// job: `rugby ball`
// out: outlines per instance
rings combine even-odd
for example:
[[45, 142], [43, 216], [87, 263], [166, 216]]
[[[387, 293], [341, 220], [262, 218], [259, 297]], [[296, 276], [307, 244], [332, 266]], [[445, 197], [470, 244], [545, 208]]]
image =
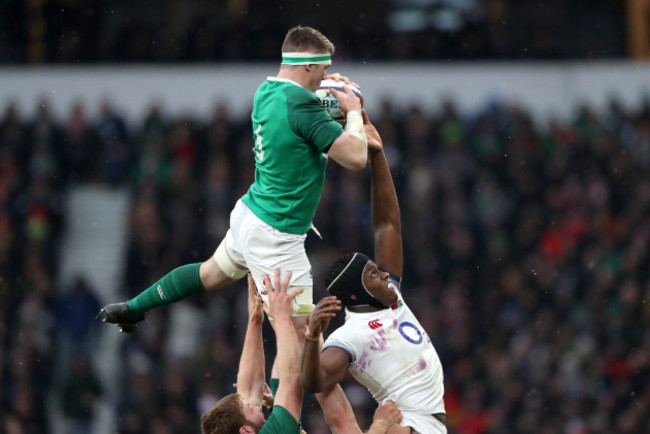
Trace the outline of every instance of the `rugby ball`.
[[[332, 92], [332, 90], [343, 92], [343, 86], [346, 84], [342, 81], [336, 81], [332, 79], [323, 79], [316, 92], [317, 95], [321, 100], [323, 106], [334, 120], [338, 121], [343, 120], [343, 114], [338, 101]], [[360, 90], [352, 85], [348, 85], [352, 91], [359, 99], [361, 103], [361, 107], [363, 107], [363, 96]]]

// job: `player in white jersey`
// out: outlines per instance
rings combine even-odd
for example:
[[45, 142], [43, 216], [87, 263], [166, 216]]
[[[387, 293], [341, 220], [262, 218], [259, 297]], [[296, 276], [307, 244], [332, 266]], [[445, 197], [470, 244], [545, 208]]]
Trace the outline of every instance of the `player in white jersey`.
[[[370, 124], [366, 129], [370, 153], [372, 188], [371, 203], [375, 236], [375, 262], [360, 252], [347, 254], [333, 264], [326, 277], [326, 283], [330, 296], [320, 301], [311, 315], [301, 359], [301, 381], [304, 388], [311, 393], [327, 391], [338, 384], [348, 369], [359, 382], [365, 386], [379, 403], [392, 400], [403, 415], [401, 425], [392, 426], [388, 433], [446, 433], [446, 418], [443, 399], [444, 390], [442, 366], [430, 339], [402, 298], [400, 284], [403, 262], [400, 213], [394, 187], [379, 136]], [[345, 324], [330, 335], [319, 352], [321, 334], [341, 306], [345, 306], [346, 318]]]

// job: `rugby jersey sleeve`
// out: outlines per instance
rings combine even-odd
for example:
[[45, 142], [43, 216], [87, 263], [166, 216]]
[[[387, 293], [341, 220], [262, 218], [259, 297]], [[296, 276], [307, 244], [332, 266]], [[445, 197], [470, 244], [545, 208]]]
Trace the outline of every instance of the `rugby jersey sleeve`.
[[331, 118], [327, 111], [323, 108], [317, 95], [303, 88], [291, 88], [287, 90], [288, 110], [288, 118], [289, 124], [293, 131], [318, 149], [324, 152], [344, 131], [343, 127]]
[[358, 334], [353, 333], [349, 330], [345, 330], [345, 325], [335, 330], [325, 341], [322, 350], [323, 352], [328, 348], [338, 348], [342, 350], [348, 355], [349, 363], [354, 363], [357, 359], [357, 355], [361, 353], [361, 343]]

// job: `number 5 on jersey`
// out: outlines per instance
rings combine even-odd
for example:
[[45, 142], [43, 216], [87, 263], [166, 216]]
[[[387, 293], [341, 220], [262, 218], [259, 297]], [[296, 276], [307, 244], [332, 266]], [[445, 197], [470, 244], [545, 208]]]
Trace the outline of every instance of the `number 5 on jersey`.
[[264, 154], [262, 139], [260, 132], [262, 126], [260, 123], [254, 133], [255, 137], [255, 146], [253, 150], [257, 157], [260, 162], [263, 160]]

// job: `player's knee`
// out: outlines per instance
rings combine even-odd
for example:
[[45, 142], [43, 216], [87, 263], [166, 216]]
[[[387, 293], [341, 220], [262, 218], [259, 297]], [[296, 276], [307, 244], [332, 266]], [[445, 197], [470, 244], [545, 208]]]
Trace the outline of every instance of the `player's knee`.
[[220, 244], [215, 252], [214, 257], [216, 263], [227, 278], [234, 280], [238, 280], [244, 277], [248, 274], [248, 269], [243, 269], [237, 266], [228, 254], [225, 244], [225, 240]]
[[233, 282], [233, 281], [224, 274], [216, 262], [211, 258], [201, 264], [200, 270], [199, 272], [201, 283], [205, 291], [213, 291]]

